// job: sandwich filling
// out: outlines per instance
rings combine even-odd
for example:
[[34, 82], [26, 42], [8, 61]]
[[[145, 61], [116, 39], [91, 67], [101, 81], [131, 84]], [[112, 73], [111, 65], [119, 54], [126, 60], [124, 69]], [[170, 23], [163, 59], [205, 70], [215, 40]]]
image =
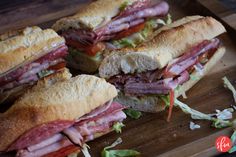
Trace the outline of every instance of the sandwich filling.
[[20, 137], [9, 147], [7, 151], [17, 151], [17, 157], [37, 157], [41, 156], [52, 157], [63, 157], [81, 149], [85, 143], [85, 142], [93, 140], [95, 138], [112, 131], [113, 125], [119, 122], [122, 122], [126, 117], [125, 113], [123, 112], [124, 106], [116, 102], [110, 101], [104, 105], [95, 109], [91, 112], [78, 119], [73, 121], [61, 120], [51, 122], [47, 124], [43, 124], [32, 129], [24, 134]]
[[201, 74], [202, 74], [204, 66], [208, 61], [212, 57], [219, 47], [220, 43], [219, 39], [215, 39], [209, 40], [205, 40], [191, 48], [188, 52], [185, 53], [181, 56], [171, 61], [166, 67], [162, 69], [158, 69], [141, 73], [129, 74], [120, 74], [112, 77], [107, 81], [114, 85], [123, 93], [128, 96], [134, 96], [157, 95], [166, 95], [168, 94], [179, 86], [188, 81], [191, 77], [191, 73], [195, 70]]
[[66, 45], [62, 45], [60, 46], [55, 48], [50, 52], [36, 60], [32, 62], [19, 67], [13, 70], [0, 76], [0, 93], [1, 93], [26, 84], [30, 84], [31, 85], [41, 78], [56, 72], [65, 67], [66, 64], [64, 59], [63, 59], [68, 53], [67, 51], [68, 49]]
[[[78, 29], [69, 29], [64, 31], [58, 32], [65, 37], [67, 45], [74, 49], [74, 51], [77, 50], [79, 54], [83, 53], [89, 58], [101, 53], [103, 50], [108, 49], [112, 50], [115, 49], [119, 49], [125, 47], [134, 47], [146, 40], [149, 35], [151, 35], [154, 30], [157, 29], [157, 24], [163, 24], [165, 22], [159, 18], [164, 16], [168, 13], [169, 7], [166, 2], [162, 2], [153, 4], [150, 0], [144, 0], [140, 1], [137, 1], [132, 4], [126, 4], [122, 5], [120, 9], [120, 13], [111, 20], [102, 24], [98, 27], [93, 30], [89, 30], [84, 28]], [[77, 61], [75, 59], [75, 63], [71, 66], [77, 69], [76, 64]], [[72, 62], [73, 64], [73, 57], [69, 57], [69, 63]]]

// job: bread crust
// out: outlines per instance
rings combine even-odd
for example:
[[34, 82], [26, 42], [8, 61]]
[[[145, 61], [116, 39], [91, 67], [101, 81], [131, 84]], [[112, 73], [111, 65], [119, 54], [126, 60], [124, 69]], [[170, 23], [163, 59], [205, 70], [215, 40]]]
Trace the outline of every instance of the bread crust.
[[204, 40], [208, 40], [212, 39], [226, 31], [223, 25], [212, 17], [190, 16], [192, 17], [186, 17], [182, 19], [178, 20], [170, 25], [162, 27], [157, 33], [155, 37], [150, 41], [146, 43], [141, 47], [128, 49], [124, 49], [117, 51], [111, 52], [102, 62], [99, 68], [99, 73], [101, 77], [106, 78], [116, 75], [122, 72], [127, 73], [141, 72], [149, 70], [161, 69], [167, 65], [170, 61], [179, 56], [198, 43], [202, 42]]
[[116, 88], [112, 85], [108, 83], [103, 79], [94, 76], [86, 75], [81, 75], [68, 80], [60, 81], [56, 83], [49, 87], [44, 87], [40, 86], [39, 90], [33, 89], [24, 94], [21, 98], [17, 100], [11, 108], [4, 113], [0, 115], [0, 151], [4, 151], [12, 142], [18, 138], [24, 133], [32, 128], [36, 126], [57, 120], [74, 120], [80, 117], [96, 108], [115, 97], [117, 94]]
[[[128, 96], [124, 96], [123, 94], [118, 94], [120, 95], [116, 98], [118, 102], [122, 103], [123, 104], [136, 110], [147, 112], [151, 112], [151, 113], [163, 111], [165, 108], [165, 106], [162, 100], [158, 97], [155, 100], [153, 97], [149, 96], [141, 97], [143, 99], [144, 105], [143, 105], [137, 101], [133, 100], [136, 99]], [[179, 90], [175, 90], [175, 96], [178, 97], [184, 92], [186, 92], [192, 87], [213, 68], [216, 63], [222, 58], [225, 53], [225, 49], [224, 47], [220, 47], [214, 54], [208, 62], [204, 65], [203, 74], [204, 75], [202, 75], [196, 71], [195, 71], [190, 75], [193, 77], [198, 79], [191, 79], [186, 82], [180, 86]]]
[[81, 9], [78, 13], [72, 16], [63, 18], [57, 21], [52, 27], [53, 29], [57, 31], [62, 30], [66, 30], [70, 28], [78, 29], [81, 28], [85, 28], [93, 30], [94, 29], [109, 21], [119, 13], [121, 5], [127, 2], [128, 3], [132, 3], [138, 0], [98, 0], [96, 1], [91, 3], [85, 7]]
[[29, 61], [37, 59], [38, 57], [43, 55], [49, 52], [59, 46], [65, 43], [65, 42], [64, 38], [60, 37], [54, 30], [50, 29], [42, 30], [38, 27], [34, 26], [36, 27], [29, 27], [24, 29], [24, 30], [12, 33], [7, 33], [1, 36], [2, 41], [0, 41], [0, 75], [12, 69], [17, 67], [22, 64]]
[[44, 87], [52, 85], [52, 84], [61, 80], [65, 80], [71, 78], [71, 75], [68, 69], [66, 68], [64, 68], [59, 71], [43, 78], [38, 81], [36, 86], [34, 86], [32, 85], [34, 84], [24, 84], [20, 86], [14, 88], [10, 90], [6, 91], [2, 93], [0, 93], [0, 104], [4, 106], [9, 106], [9, 105], [14, 103], [14, 101], [25, 93], [25, 92], [33, 86], [33, 89], [34, 88], [36, 88], [36, 90], [39, 90], [39, 86], [42, 87]]

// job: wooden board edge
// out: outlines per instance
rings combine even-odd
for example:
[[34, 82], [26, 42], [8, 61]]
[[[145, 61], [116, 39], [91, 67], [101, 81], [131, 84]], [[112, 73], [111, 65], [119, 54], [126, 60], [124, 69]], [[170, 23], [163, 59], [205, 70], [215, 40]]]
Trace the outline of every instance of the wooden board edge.
[[[219, 136], [224, 135], [230, 137], [232, 133], [232, 128], [226, 128], [224, 129], [219, 131], [207, 137], [202, 138], [195, 141], [182, 146], [176, 148], [170, 151], [164, 153], [158, 156], [159, 157], [174, 157], [179, 156], [184, 157], [185, 156], [188, 157], [200, 157], [204, 156], [204, 157], [217, 155], [220, 153], [216, 151], [215, 145], [215, 141]], [[183, 156], [183, 153], [185, 155]], [[203, 151], [198, 151], [201, 150]], [[197, 150], [196, 148], [197, 146]]]

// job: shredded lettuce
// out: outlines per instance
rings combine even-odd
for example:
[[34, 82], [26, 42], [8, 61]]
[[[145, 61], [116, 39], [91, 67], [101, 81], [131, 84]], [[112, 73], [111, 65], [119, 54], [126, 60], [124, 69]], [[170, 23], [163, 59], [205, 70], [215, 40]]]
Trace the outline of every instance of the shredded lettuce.
[[101, 157], [134, 157], [140, 155], [140, 153], [134, 150], [127, 149], [113, 150], [107, 150], [113, 148], [119, 144], [123, 143], [122, 142], [122, 140], [123, 139], [119, 138], [113, 143], [111, 143], [113, 144], [104, 148], [101, 154]]
[[128, 1], [124, 1], [126, 2], [122, 3], [119, 9], [121, 11], [125, 10], [127, 6], [131, 5], [132, 3]]
[[152, 34], [153, 33], [155, 28], [157, 28], [158, 24], [158, 21], [156, 20], [150, 19], [152, 20], [148, 20], [145, 24], [145, 25], [144, 29], [139, 32], [133, 34], [127, 37], [125, 37], [119, 40], [116, 40], [112, 41], [112, 43], [115, 47], [119, 48], [130, 47], [135, 47], [141, 43], [147, 40], [148, 36]]
[[[227, 77], [223, 77], [222, 79], [224, 84], [224, 87], [227, 88], [232, 92], [234, 100], [234, 103], [236, 103], [236, 91], [234, 87], [230, 82]], [[236, 120], [235, 120], [231, 123], [233, 123], [234, 131], [232, 135], [231, 136], [231, 140], [233, 147], [227, 152], [232, 153], [236, 151], [236, 129], [235, 131], [236, 125]], [[233, 107], [235, 106], [234, 104]]]
[[114, 46], [118, 48], [129, 47], [136, 47], [136, 45], [134, 41], [135, 40], [132, 40], [128, 38], [124, 38], [119, 40], [113, 41], [113, 43], [111, 44], [116, 45]]
[[138, 111], [131, 109], [125, 109], [124, 111], [126, 115], [134, 119], [139, 119], [141, 117], [142, 113], [139, 111]]
[[90, 153], [89, 153], [88, 149], [90, 149], [90, 147], [86, 144], [84, 144], [81, 150], [84, 155], [84, 157], [91, 157]]
[[185, 91], [181, 85], [178, 85], [176, 89], [175, 88], [175, 93], [180, 93], [184, 99], [187, 99], [187, 96]]
[[[190, 114], [192, 119], [200, 120], [204, 120], [213, 121], [212, 126], [216, 128], [221, 128], [228, 127], [233, 125], [233, 123], [227, 120], [220, 119], [216, 117], [211, 116], [213, 115], [203, 113], [191, 108], [186, 104], [182, 102], [175, 98], [175, 107], [179, 107], [184, 113], [189, 114]], [[169, 96], [161, 96], [160, 98], [165, 102], [166, 106], [169, 106]]]
[[[141, 43], [147, 40], [149, 36], [151, 36], [158, 27], [158, 25], [164, 25], [172, 23], [171, 15], [169, 14], [168, 14], [165, 20], [161, 19], [151, 19], [146, 22], [145, 25], [144, 29], [143, 29], [139, 32], [133, 34], [127, 37], [125, 37], [119, 40], [115, 40], [110, 43], [112, 44], [119, 49], [121, 48], [128, 47], [135, 47], [139, 45]], [[128, 2], [125, 2], [122, 6], [121, 8], [125, 8], [128, 4], [129, 6]]]
[[43, 70], [38, 73], [37, 74], [39, 78], [42, 78], [47, 76], [55, 72], [52, 70]]
[[[90, 148], [86, 143], [84, 144], [83, 145], [81, 150], [84, 156], [85, 157], [91, 157], [90, 153], [89, 153], [88, 149], [90, 149]], [[79, 150], [79, 152], [75, 152], [68, 155], [66, 156], [69, 157], [78, 157], [80, 152]]]
[[159, 98], [165, 103], [166, 107], [169, 107], [170, 102], [169, 97], [169, 95], [160, 95]]
[[199, 80], [200, 78], [191, 74], [190, 77], [190, 79], [196, 81], [194, 80]]
[[113, 131], [114, 129], [117, 133], [121, 133], [122, 131], [122, 129], [121, 131], [122, 127], [126, 126], [121, 122], [116, 122], [113, 126]]
[[118, 139], [109, 146], [105, 147], [104, 150], [110, 149], [115, 147], [123, 142], [121, 138], [119, 137]]
[[223, 77], [222, 79], [224, 83], [224, 86], [229, 89], [232, 93], [233, 95], [234, 101], [236, 104], [236, 91], [232, 84], [230, 82], [227, 78], [228, 77]]
[[231, 140], [233, 147], [227, 152], [232, 153], [236, 151], [236, 144], [235, 146], [236, 142], [236, 129], [231, 136]]
[[190, 114], [192, 119], [203, 120], [208, 120], [213, 122], [212, 125], [213, 127], [218, 128], [222, 128], [232, 126], [233, 123], [227, 120], [225, 120], [213, 117], [211, 115], [200, 112], [191, 108], [186, 104], [183, 103], [176, 99], [175, 100], [175, 106], [179, 107], [184, 113], [189, 114]]
[[167, 16], [166, 24], [171, 24], [172, 22], [172, 17], [169, 13]]
[[191, 130], [200, 129], [202, 127], [200, 125], [196, 124], [195, 123], [191, 121], [189, 126]]

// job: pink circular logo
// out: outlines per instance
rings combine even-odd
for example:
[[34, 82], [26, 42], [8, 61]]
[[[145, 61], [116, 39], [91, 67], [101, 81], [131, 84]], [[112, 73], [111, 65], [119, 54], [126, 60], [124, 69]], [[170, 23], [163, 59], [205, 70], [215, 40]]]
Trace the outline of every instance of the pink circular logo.
[[221, 136], [217, 138], [215, 142], [215, 146], [218, 151], [221, 152], [227, 152], [231, 149], [232, 145], [232, 143], [229, 137], [225, 136]]

